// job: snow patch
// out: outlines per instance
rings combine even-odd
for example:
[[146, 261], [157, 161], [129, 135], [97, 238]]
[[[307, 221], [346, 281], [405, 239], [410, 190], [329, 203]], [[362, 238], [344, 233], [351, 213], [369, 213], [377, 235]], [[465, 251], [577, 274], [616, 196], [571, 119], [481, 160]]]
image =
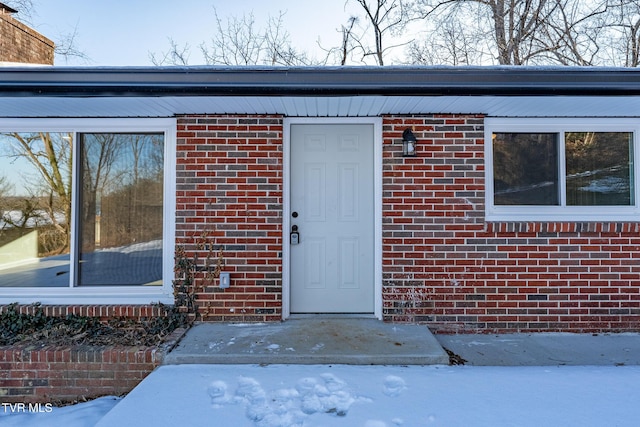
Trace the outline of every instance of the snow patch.
[[324, 348], [325, 344], [323, 343], [319, 343], [310, 349], [310, 351], [315, 353], [323, 348]]
[[307, 377], [299, 379], [293, 388], [282, 388], [267, 392], [257, 380], [251, 377], [239, 377], [238, 385], [232, 399], [227, 391], [227, 384], [223, 381], [218, 380], [211, 383], [207, 390], [214, 408], [221, 408], [226, 404], [245, 404], [245, 416], [257, 427], [296, 427], [304, 425], [306, 419], [316, 414], [325, 414], [337, 417], [346, 417], [353, 403], [360, 402], [370, 402], [370, 399], [358, 396], [351, 391], [347, 383], [332, 373], [320, 374], [319, 378]]
[[228, 386], [224, 381], [215, 381], [210, 384], [207, 391], [211, 399], [212, 406], [215, 408], [221, 408], [223, 404], [230, 403], [231, 399], [227, 392]]
[[209, 350], [216, 351], [217, 351], [222, 347], [224, 343], [221, 341], [211, 341], [213, 342], [209, 342], [208, 345]]
[[400, 377], [392, 375], [390, 375], [385, 378], [384, 383], [383, 393], [387, 396], [392, 397], [397, 397], [407, 388], [404, 379]]
[[163, 241], [160, 239], [156, 240], [146, 242], [136, 243], [117, 247], [103, 248], [96, 251], [97, 252], [116, 252], [126, 254], [130, 254], [142, 251], [157, 250], [161, 250], [163, 246]]
[[270, 352], [275, 352], [279, 350], [280, 349], [280, 345], [276, 344], [271, 344], [266, 347], [266, 349]]
[[629, 191], [629, 184], [627, 180], [621, 178], [608, 176], [590, 181], [588, 185], [579, 188], [581, 191], [588, 192], [600, 193], [605, 194], [611, 194], [624, 193]]

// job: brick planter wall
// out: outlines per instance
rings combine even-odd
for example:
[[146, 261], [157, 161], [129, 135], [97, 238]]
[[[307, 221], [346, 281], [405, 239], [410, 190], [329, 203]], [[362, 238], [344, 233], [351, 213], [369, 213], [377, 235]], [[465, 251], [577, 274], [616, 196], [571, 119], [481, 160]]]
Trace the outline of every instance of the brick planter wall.
[[278, 116], [252, 116], [216, 115], [182, 117], [178, 119], [177, 148], [177, 188], [176, 243], [184, 247], [189, 255], [198, 254], [199, 259], [205, 259], [207, 249], [197, 243], [204, 231], [216, 248], [222, 247], [225, 264], [224, 270], [232, 275], [230, 289], [219, 289], [217, 281], [206, 282], [201, 271], [199, 278], [204, 285], [197, 293], [197, 304], [203, 321], [258, 321], [281, 320], [282, 314], [282, 137], [282, 118]]
[[[383, 224], [383, 282], [384, 320], [399, 322], [424, 322], [438, 332], [591, 331], [640, 330], [640, 223], [486, 223], [484, 216], [484, 149], [483, 118], [479, 116], [436, 115], [423, 117], [385, 117], [384, 122]], [[411, 126], [419, 141], [417, 158], [402, 158], [400, 142], [402, 131]]]
[[164, 356], [175, 344], [184, 333], [184, 329], [178, 329], [166, 339], [163, 345], [151, 347], [124, 347], [120, 346], [104, 347], [80, 346], [63, 347], [24, 345], [0, 347], [0, 403], [53, 403], [80, 400], [107, 395], [121, 395], [130, 391], [162, 362]]

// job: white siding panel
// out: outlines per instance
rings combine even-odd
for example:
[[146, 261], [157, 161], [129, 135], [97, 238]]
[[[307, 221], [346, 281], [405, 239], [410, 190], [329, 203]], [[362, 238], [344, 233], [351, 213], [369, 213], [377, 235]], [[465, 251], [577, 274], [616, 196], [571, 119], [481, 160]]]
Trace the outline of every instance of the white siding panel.
[[169, 117], [179, 114], [278, 114], [291, 117], [339, 117], [378, 116], [384, 114], [408, 114], [453, 113], [484, 114], [496, 117], [640, 117], [640, 96], [618, 97], [570, 97], [564, 96], [548, 97], [452, 96], [430, 97], [405, 96], [301, 97], [237, 97], [233, 96], [215, 97], [189, 97], [169, 96], [165, 97], [74, 98], [70, 97], [10, 97], [0, 98], [0, 117], [14, 118], [23, 117]]

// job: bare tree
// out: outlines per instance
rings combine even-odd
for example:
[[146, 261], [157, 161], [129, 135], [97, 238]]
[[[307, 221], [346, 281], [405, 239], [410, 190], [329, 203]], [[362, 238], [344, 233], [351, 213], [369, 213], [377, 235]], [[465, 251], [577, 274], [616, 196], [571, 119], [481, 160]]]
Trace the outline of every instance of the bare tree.
[[71, 32], [63, 33], [60, 34], [55, 37], [55, 42], [54, 53], [61, 58], [67, 63], [71, 60], [78, 60], [85, 63], [91, 62], [88, 55], [78, 47], [78, 36], [79, 34], [78, 25], [76, 25]]
[[[407, 42], [387, 45], [387, 35], [400, 35], [405, 25], [408, 21], [407, 9], [404, 0], [353, 0], [362, 8], [365, 18], [366, 26], [358, 32], [354, 31], [353, 24], [360, 21], [354, 17], [350, 18], [348, 27], [343, 27], [343, 34], [348, 34], [354, 48], [361, 52], [361, 62], [366, 62], [366, 58], [373, 57], [376, 65], [385, 65], [385, 55], [392, 49], [409, 43]], [[343, 38], [343, 46], [342, 51], [346, 53], [347, 42]]]
[[448, 37], [443, 37], [442, 29], [457, 29], [456, 38], [482, 40], [480, 52], [474, 50], [476, 45], [466, 44], [460, 47], [470, 50], [463, 55], [483, 63], [497, 63], [503, 65], [522, 65], [530, 63], [542, 52], [548, 49], [548, 45], [541, 42], [544, 27], [558, 6], [558, 1], [554, 0], [447, 0], [443, 1], [419, 0], [417, 10], [428, 25], [427, 38], [446, 41]]
[[284, 12], [279, 12], [277, 17], [269, 16], [264, 28], [260, 28], [256, 22], [253, 13], [245, 14], [241, 17], [233, 16], [228, 18], [224, 23], [214, 8], [217, 31], [208, 44], [204, 43], [200, 46], [205, 59], [208, 64], [236, 65], [282, 65], [286, 66], [309, 65], [313, 62], [308, 58], [306, 53], [296, 50], [291, 43], [290, 34], [284, 29]]
[[615, 43], [614, 46], [620, 46], [623, 50], [618, 56], [624, 58], [624, 63], [622, 65], [629, 67], [636, 67], [640, 65], [640, 4], [636, 1], [628, 1], [626, 2], [621, 2], [620, 8], [619, 25], [620, 33], [623, 43]]
[[548, 61], [564, 65], [603, 65], [609, 62], [602, 54], [603, 48], [611, 38], [610, 26], [615, 22], [615, 8], [610, 0], [591, 0], [587, 1], [567, 0], [561, 1], [557, 0], [558, 4], [557, 11], [554, 15], [554, 19], [547, 23], [545, 30], [547, 32], [545, 39], [548, 44], [553, 44], [554, 48], [546, 50], [552, 54]]
[[599, 53], [599, 58], [602, 63], [616, 66], [633, 67], [640, 66], [640, 3], [636, 0], [609, 0], [607, 3], [607, 12], [602, 19], [602, 23], [603, 27], [601, 31], [602, 36], [599, 41], [600, 52]]
[[[269, 16], [263, 27], [258, 24], [252, 11], [241, 16], [231, 16], [223, 20], [214, 7], [215, 27], [215, 33], [208, 42], [201, 43], [199, 47], [206, 64], [211, 65], [280, 65], [284, 66], [313, 65], [319, 63], [308, 57], [306, 53], [295, 48], [291, 42], [290, 35], [284, 26], [284, 12], [280, 12], [276, 17]], [[191, 49], [188, 44], [181, 45], [169, 38], [170, 45], [168, 51], [157, 54], [152, 52], [149, 57], [154, 65], [188, 65], [190, 61]]]
[[13, 186], [5, 175], [0, 175], [0, 235], [2, 232], [2, 230], [6, 228], [8, 224], [5, 218], [5, 214], [9, 213], [11, 209], [10, 202], [10, 196], [13, 190]]
[[170, 47], [168, 51], [159, 53], [149, 52], [149, 58], [153, 65], [159, 66], [168, 65], [179, 65], [184, 66], [189, 65], [190, 52], [190, 48], [189, 44], [179, 45], [174, 39], [170, 38], [168, 39]]
[[427, 39], [415, 40], [410, 43], [407, 49], [407, 54], [409, 58], [409, 63], [430, 65], [435, 64], [455, 66], [477, 64], [481, 63], [483, 58], [487, 56], [490, 49], [486, 42], [486, 35], [480, 32], [476, 33], [467, 31], [464, 23], [457, 20], [445, 20], [439, 27], [439, 31]]
[[[632, 2], [630, 0], [418, 0], [415, 10], [424, 21], [427, 29], [427, 39], [439, 42], [441, 47], [443, 41], [472, 41], [471, 44], [456, 44], [466, 53], [456, 55], [470, 57], [478, 64], [524, 65], [554, 64], [567, 65], [595, 65], [601, 62], [601, 46], [610, 39], [611, 33], [607, 30], [612, 24], [614, 2]], [[422, 58], [418, 55], [414, 46], [410, 58], [418, 63]], [[456, 38], [451, 37], [450, 28], [458, 29]], [[422, 43], [422, 48], [428, 48], [429, 44]]]
[[347, 25], [343, 25], [341, 29], [342, 37], [342, 42], [339, 50], [340, 52], [340, 64], [344, 66], [347, 62], [349, 56], [353, 48], [350, 45], [350, 41], [352, 37], [353, 28], [357, 21], [357, 17], [350, 17]]

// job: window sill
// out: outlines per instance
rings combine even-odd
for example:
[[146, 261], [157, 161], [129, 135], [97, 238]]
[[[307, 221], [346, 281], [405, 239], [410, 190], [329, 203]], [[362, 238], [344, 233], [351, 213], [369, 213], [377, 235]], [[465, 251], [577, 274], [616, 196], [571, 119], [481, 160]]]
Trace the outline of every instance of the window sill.
[[139, 305], [157, 303], [174, 304], [173, 294], [160, 287], [156, 289], [124, 287], [118, 287], [74, 288], [0, 288], [0, 304], [10, 304], [16, 302], [22, 304], [40, 303], [44, 305]]

